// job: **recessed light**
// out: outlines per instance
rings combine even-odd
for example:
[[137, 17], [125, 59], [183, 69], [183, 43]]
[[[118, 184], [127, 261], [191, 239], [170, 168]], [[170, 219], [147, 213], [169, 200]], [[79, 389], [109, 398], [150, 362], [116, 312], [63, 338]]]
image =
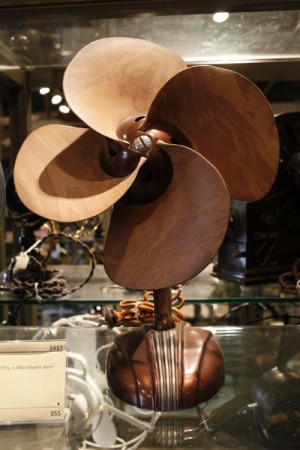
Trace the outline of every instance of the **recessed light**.
[[214, 22], [219, 23], [225, 22], [228, 18], [229, 17], [229, 13], [227, 12], [216, 12], [213, 16], [213, 18]]
[[51, 103], [54, 105], [55, 105], [59, 104], [62, 100], [62, 96], [59, 94], [54, 95], [51, 99]]
[[48, 87], [42, 87], [39, 89], [39, 93], [42, 95], [45, 95], [49, 93], [50, 92], [50, 88]]
[[70, 112], [70, 108], [68, 106], [64, 105], [60, 105], [59, 107], [59, 111], [62, 113], [66, 114]]

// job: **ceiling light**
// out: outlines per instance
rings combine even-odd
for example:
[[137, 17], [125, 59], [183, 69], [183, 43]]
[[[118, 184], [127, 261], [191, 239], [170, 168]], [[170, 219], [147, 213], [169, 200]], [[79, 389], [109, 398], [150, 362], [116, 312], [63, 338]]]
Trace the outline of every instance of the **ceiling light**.
[[229, 13], [227, 12], [216, 12], [213, 16], [213, 21], [217, 23], [221, 23], [226, 21], [228, 19], [229, 15]]
[[39, 93], [42, 95], [45, 95], [49, 93], [50, 92], [50, 88], [48, 87], [42, 87], [39, 89]]
[[62, 100], [62, 96], [59, 94], [54, 95], [51, 99], [51, 103], [54, 105], [58, 105]]
[[70, 108], [68, 106], [64, 105], [60, 105], [59, 107], [59, 111], [62, 113], [66, 114], [70, 112]]

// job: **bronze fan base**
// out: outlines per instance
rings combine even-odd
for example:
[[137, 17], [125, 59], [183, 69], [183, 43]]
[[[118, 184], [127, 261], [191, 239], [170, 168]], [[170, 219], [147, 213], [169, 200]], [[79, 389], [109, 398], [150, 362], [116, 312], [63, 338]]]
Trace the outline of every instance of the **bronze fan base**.
[[137, 407], [159, 411], [173, 411], [191, 408], [211, 398], [223, 385], [225, 373], [222, 351], [210, 331], [190, 327], [183, 323], [171, 324], [167, 310], [169, 303], [163, 301], [163, 296], [167, 299], [168, 289], [155, 292], [160, 301], [155, 304], [157, 319], [153, 327], [135, 329], [121, 334], [116, 337], [113, 345], [108, 354], [106, 367], [108, 383], [113, 393], [123, 401]]

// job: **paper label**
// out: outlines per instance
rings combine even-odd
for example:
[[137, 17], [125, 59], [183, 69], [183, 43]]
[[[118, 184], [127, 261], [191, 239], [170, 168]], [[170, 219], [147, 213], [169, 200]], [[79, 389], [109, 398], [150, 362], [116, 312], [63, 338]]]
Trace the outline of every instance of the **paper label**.
[[64, 419], [66, 372], [66, 340], [44, 340], [42, 341], [0, 341], [0, 422], [56, 421]]

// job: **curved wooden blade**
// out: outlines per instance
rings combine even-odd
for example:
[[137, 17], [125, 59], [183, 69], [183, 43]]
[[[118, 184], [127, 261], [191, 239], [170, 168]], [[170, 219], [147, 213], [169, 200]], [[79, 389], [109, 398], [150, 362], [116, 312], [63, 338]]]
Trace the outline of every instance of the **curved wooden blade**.
[[274, 117], [267, 101], [261, 91], [250, 81], [241, 75], [230, 70], [207, 66], [200, 66], [191, 68], [179, 73], [166, 83], [154, 100], [142, 129], [159, 127], [159, 124], [168, 124], [179, 128], [189, 140], [192, 148], [196, 150], [211, 162], [220, 172], [224, 179], [231, 197], [245, 201], [256, 201], [265, 195], [273, 184], [277, 170], [279, 155], [278, 137]]
[[27, 137], [18, 153], [14, 170], [14, 179], [17, 192], [21, 200], [30, 210], [43, 217], [61, 222], [71, 222], [88, 218], [100, 213], [112, 205], [124, 194], [134, 181], [140, 167], [146, 159], [141, 158], [136, 168], [128, 176], [116, 178], [110, 176], [101, 169], [99, 162], [100, 153], [107, 144], [107, 139], [92, 130], [62, 125], [47, 125], [36, 130]]
[[216, 253], [222, 241], [228, 225], [229, 211], [229, 198], [225, 184], [219, 173], [209, 162], [196, 152], [189, 148], [182, 146], [163, 143], [159, 144], [169, 156], [173, 165], [173, 176], [170, 184], [163, 194], [156, 200], [145, 204], [130, 204], [120, 200], [114, 207], [104, 251], [104, 265], [108, 275], [116, 284], [135, 289], [159, 289], [175, 285], [185, 281], [195, 276], [208, 265]]
[[65, 71], [63, 86], [66, 98], [73, 111], [86, 123], [95, 130], [106, 136], [117, 139], [116, 128], [121, 121], [129, 116], [136, 115], [145, 115], [159, 89], [174, 75], [187, 67], [181, 57], [166, 48], [154, 43], [138, 39], [118, 37], [100, 39], [91, 43], [78, 52]]
[[0, 165], [0, 229], [4, 213], [5, 207], [5, 196], [6, 198], [5, 191], [5, 181], [1, 164]]

